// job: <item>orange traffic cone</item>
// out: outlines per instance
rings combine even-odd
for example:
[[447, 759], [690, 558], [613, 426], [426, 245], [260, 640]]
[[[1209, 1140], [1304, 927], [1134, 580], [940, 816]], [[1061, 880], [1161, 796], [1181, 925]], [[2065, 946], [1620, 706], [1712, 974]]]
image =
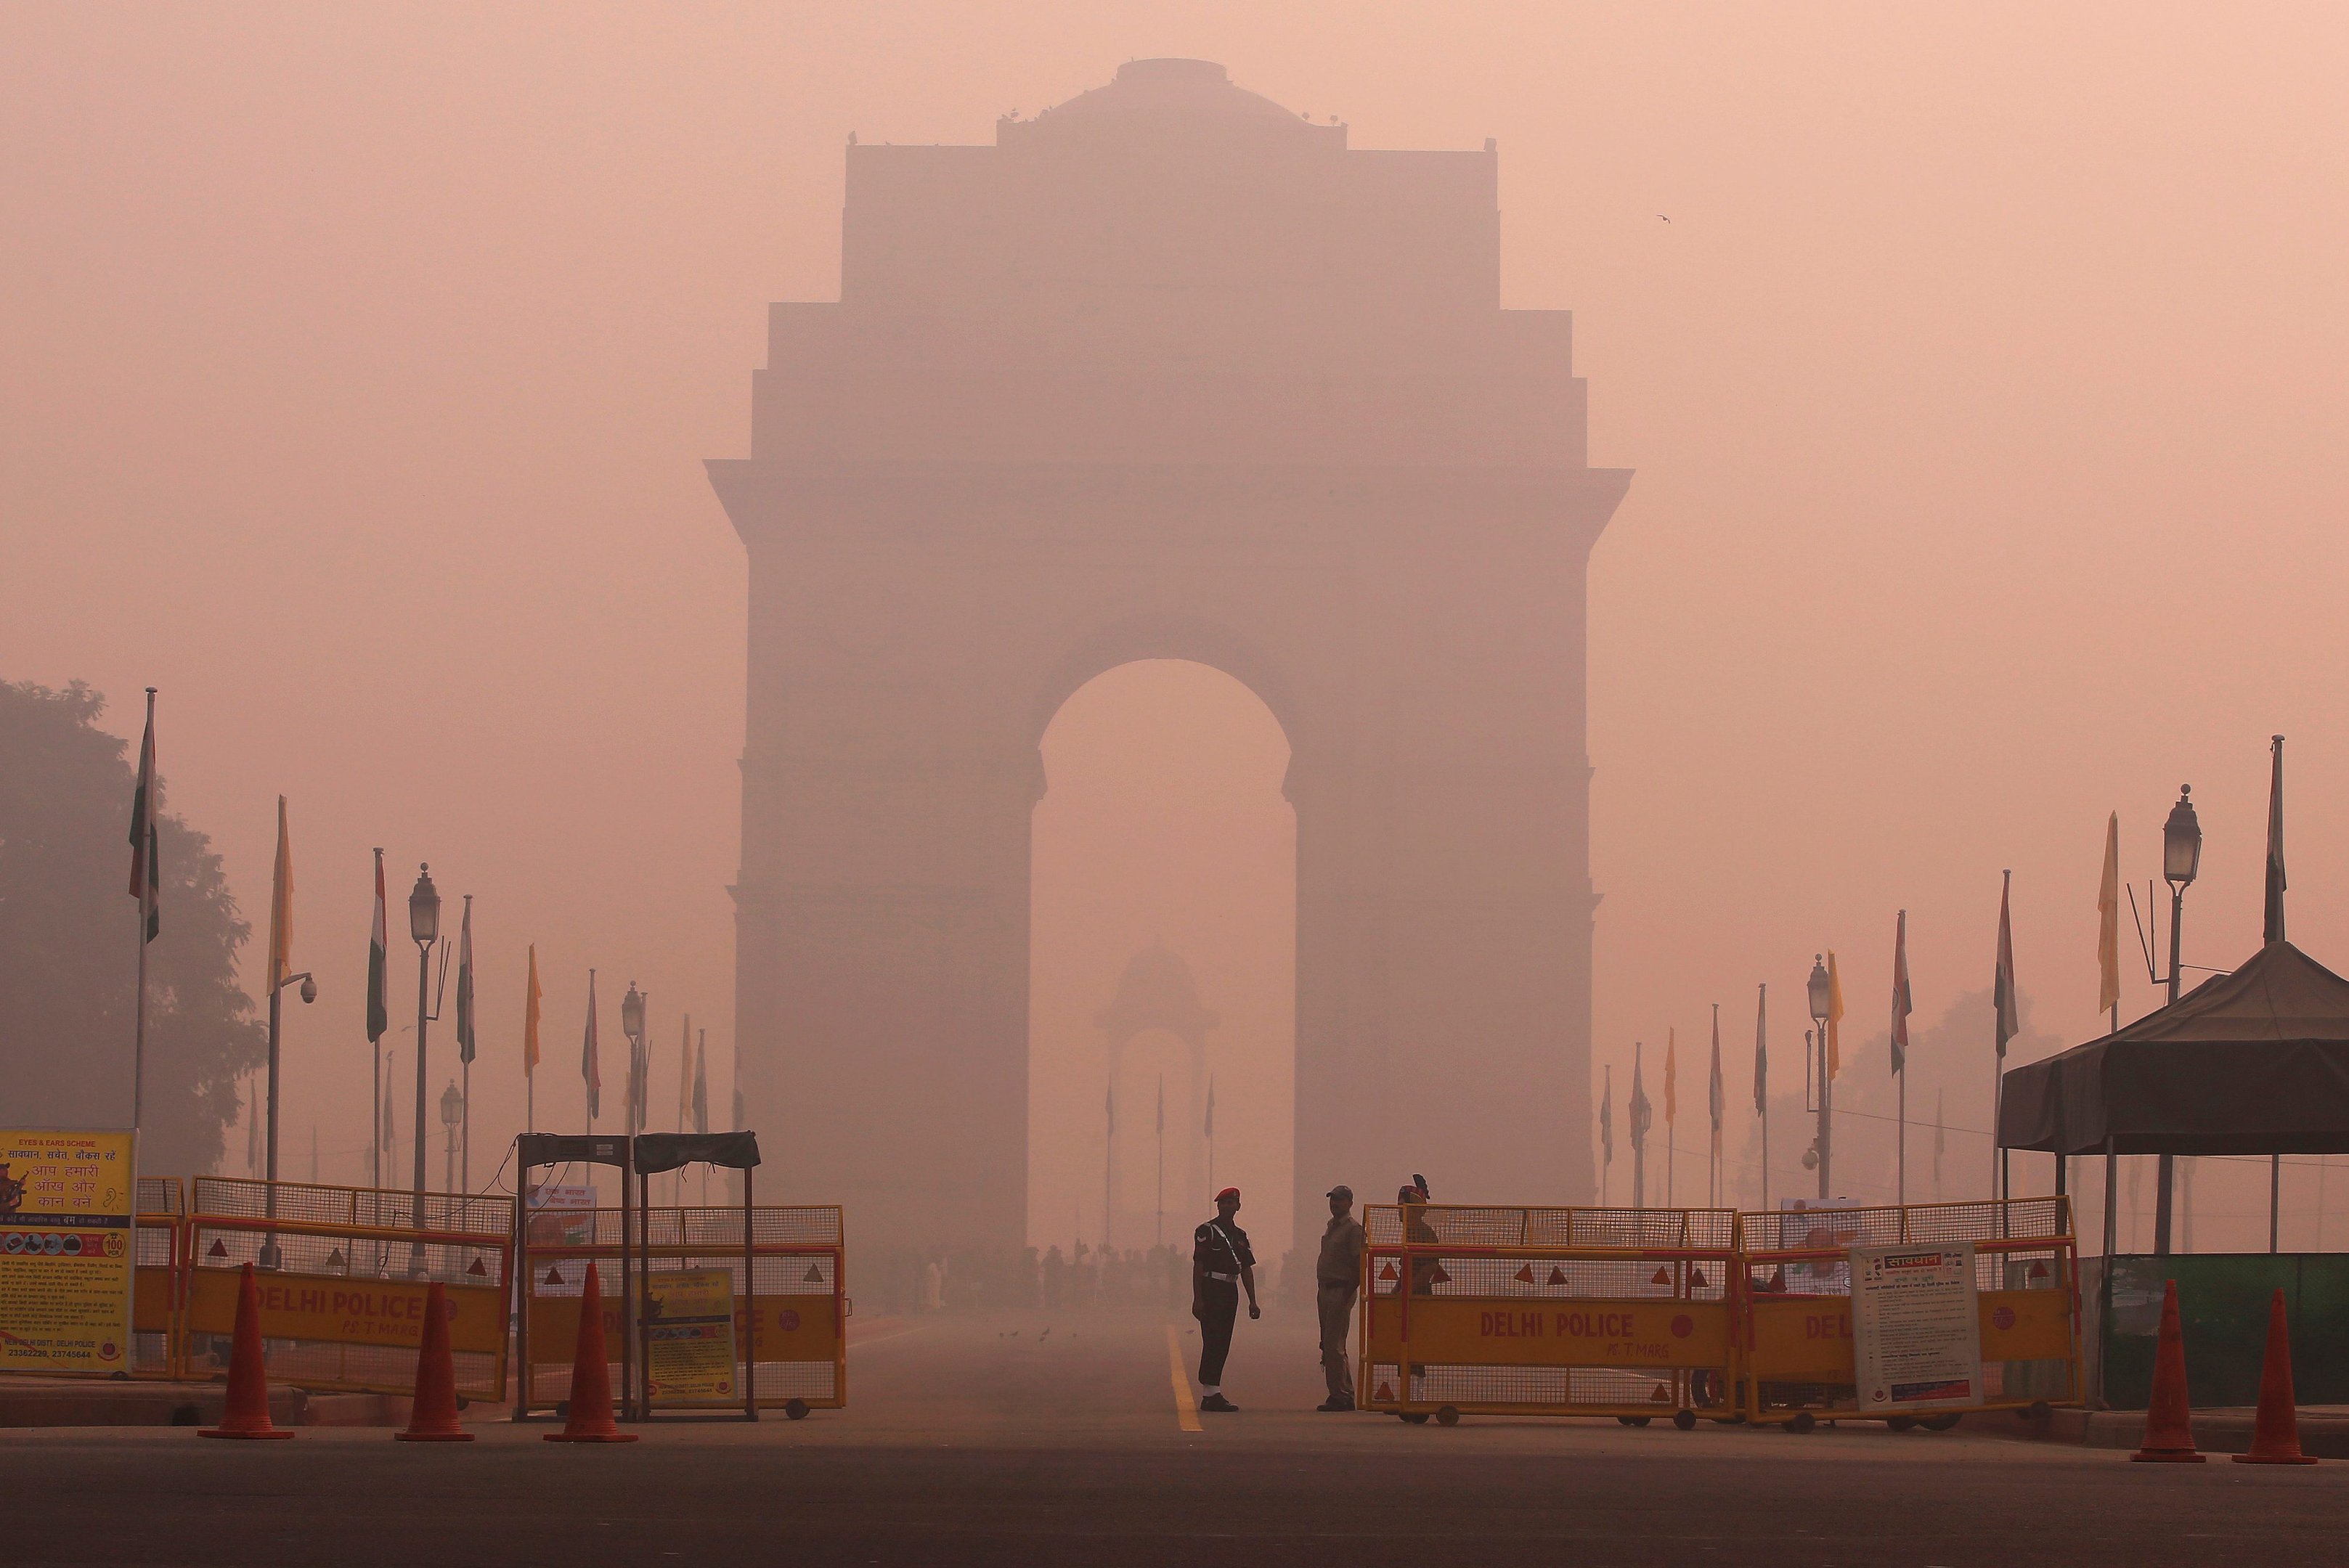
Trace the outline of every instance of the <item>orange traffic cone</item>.
[[2187, 1378], [2175, 1280], [2166, 1284], [2143, 1446], [2130, 1457], [2134, 1462], [2206, 1462], [2206, 1457], [2196, 1451], [2191, 1433]]
[[448, 1311], [444, 1284], [435, 1281], [429, 1285], [424, 1326], [412, 1398], [410, 1421], [407, 1429], [394, 1435], [397, 1441], [471, 1442], [476, 1435], [463, 1429], [459, 1421], [452, 1355], [447, 1322]]
[[2260, 1398], [2250, 1451], [2233, 1457], [2233, 1462], [2259, 1464], [2315, 1464], [2315, 1459], [2302, 1454], [2298, 1435], [2284, 1294], [2280, 1287], [2272, 1294]]
[[200, 1429], [200, 1437], [222, 1439], [292, 1439], [295, 1433], [274, 1427], [269, 1414], [263, 1346], [259, 1322], [260, 1307], [253, 1264], [242, 1265], [223, 1418], [219, 1428]]
[[638, 1440], [638, 1434], [620, 1432], [615, 1423], [602, 1322], [600, 1285], [596, 1267], [591, 1260], [586, 1265], [566, 1422], [563, 1432], [544, 1434], [544, 1440], [565, 1442], [630, 1442]]

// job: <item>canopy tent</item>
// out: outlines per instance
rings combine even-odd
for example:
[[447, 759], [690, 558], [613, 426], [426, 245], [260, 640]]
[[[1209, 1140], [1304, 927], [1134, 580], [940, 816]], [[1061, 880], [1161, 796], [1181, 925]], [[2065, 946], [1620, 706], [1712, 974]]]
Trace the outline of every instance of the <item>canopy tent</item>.
[[2212, 977], [2174, 1003], [2114, 1033], [2005, 1073], [1998, 1131], [2001, 1147], [2070, 1156], [2107, 1152], [2121, 1154], [2220, 1155], [2349, 1153], [2349, 984], [2283, 940], [2275, 940], [2230, 974]]

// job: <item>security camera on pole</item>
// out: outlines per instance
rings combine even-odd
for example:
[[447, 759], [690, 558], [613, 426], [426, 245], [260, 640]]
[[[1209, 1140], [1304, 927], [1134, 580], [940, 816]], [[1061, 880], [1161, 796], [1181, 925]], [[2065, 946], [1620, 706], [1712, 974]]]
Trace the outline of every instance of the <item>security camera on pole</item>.
[[[277, 1194], [281, 1061], [282, 996], [285, 986], [298, 984], [298, 994], [305, 1006], [316, 1001], [316, 985], [309, 972], [290, 972], [293, 886], [286, 797], [278, 796], [278, 831], [273, 882], [268, 962], [268, 1019], [265, 1146], [266, 1212], [274, 1219], [277, 1212]], [[274, 1233], [266, 1234], [259, 1253], [259, 1265], [266, 1270], [281, 1267], [281, 1255]]]

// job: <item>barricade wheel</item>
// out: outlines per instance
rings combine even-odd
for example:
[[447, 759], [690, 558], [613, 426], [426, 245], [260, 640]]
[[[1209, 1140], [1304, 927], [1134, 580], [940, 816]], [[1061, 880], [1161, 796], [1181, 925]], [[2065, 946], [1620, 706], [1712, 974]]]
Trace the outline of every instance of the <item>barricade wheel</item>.
[[793, 1421], [802, 1420], [809, 1413], [809, 1408], [805, 1401], [796, 1398], [788, 1401], [783, 1408], [787, 1418]]
[[1684, 1432], [1693, 1430], [1697, 1423], [1697, 1417], [1692, 1409], [1683, 1408], [1674, 1413], [1671, 1423], [1679, 1430]]
[[1622, 1425], [1628, 1428], [1645, 1428], [1651, 1423], [1651, 1418], [1643, 1415], [1638, 1416], [1619, 1415], [1616, 1418]]
[[1398, 1413], [1399, 1418], [1409, 1424], [1425, 1424], [1429, 1418], [1429, 1413], [1423, 1411], [1403, 1411]]
[[1806, 1435], [1816, 1429], [1816, 1420], [1809, 1411], [1797, 1411], [1785, 1425], [1788, 1431], [1797, 1435]]
[[1958, 1426], [1961, 1413], [1952, 1412], [1923, 1418], [1919, 1422], [1926, 1430], [1938, 1433], [1949, 1431]]
[[1439, 1408], [1435, 1413], [1435, 1419], [1439, 1425], [1449, 1428], [1456, 1426], [1461, 1418], [1459, 1410], [1455, 1408], [1447, 1405]]
[[1885, 1424], [1891, 1432], [1906, 1432], [1915, 1428], [1919, 1423], [1915, 1418], [1905, 1416], [1890, 1416], [1886, 1418]]

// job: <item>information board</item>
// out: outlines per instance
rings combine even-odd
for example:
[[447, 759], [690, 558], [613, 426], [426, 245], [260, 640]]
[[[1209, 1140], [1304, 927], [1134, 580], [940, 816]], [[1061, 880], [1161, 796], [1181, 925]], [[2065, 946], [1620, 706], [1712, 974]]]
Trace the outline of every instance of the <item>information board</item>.
[[735, 1336], [735, 1304], [732, 1271], [723, 1268], [652, 1273], [646, 1277], [645, 1330], [647, 1398], [673, 1402], [735, 1398], [740, 1370]]
[[108, 1376], [127, 1371], [130, 1362], [136, 1176], [133, 1132], [0, 1130], [0, 1371]]
[[1894, 1412], [1969, 1407], [1982, 1402], [1983, 1392], [1975, 1253], [1970, 1242], [1925, 1245], [1863, 1246], [1849, 1248], [1856, 1386], [1864, 1412]]
[[594, 1185], [547, 1184], [526, 1189], [525, 1205], [529, 1212], [527, 1238], [533, 1246], [580, 1246], [593, 1243], [595, 1227], [596, 1189]]

